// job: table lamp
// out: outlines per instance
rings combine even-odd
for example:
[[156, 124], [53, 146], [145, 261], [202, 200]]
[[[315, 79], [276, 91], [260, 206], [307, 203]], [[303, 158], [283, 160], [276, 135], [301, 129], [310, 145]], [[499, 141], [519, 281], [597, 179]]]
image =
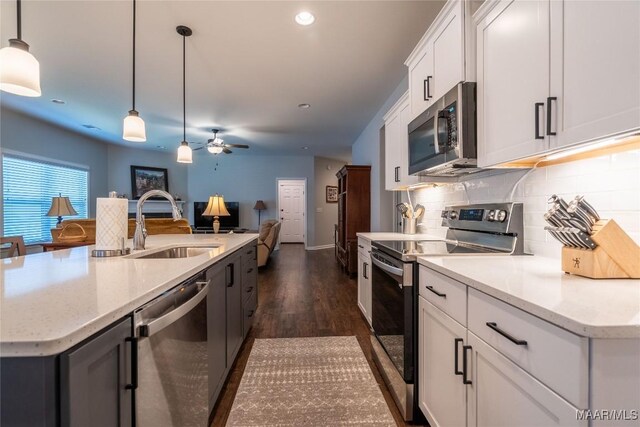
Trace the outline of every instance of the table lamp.
[[51, 206], [46, 216], [59, 217], [55, 228], [62, 228], [62, 216], [69, 216], [78, 215], [78, 214], [73, 207], [68, 197], [62, 197], [60, 192], [58, 197], [52, 197]]
[[265, 204], [262, 200], [257, 200], [253, 208], [253, 209], [258, 211], [259, 215], [259, 225], [260, 227], [261, 219], [261, 212], [262, 210], [266, 210], [267, 208]]
[[205, 210], [202, 215], [205, 216], [213, 216], [214, 220], [213, 225], [214, 233], [218, 234], [220, 226], [219, 216], [231, 216], [227, 209], [222, 195], [215, 194], [214, 196], [210, 196], [208, 204]]

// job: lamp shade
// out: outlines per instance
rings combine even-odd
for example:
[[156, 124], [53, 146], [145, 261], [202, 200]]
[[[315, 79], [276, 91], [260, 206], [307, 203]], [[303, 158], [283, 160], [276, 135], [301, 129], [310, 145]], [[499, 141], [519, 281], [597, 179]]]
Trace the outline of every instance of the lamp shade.
[[143, 120], [139, 116], [138, 112], [134, 110], [130, 110], [128, 116], [124, 118], [123, 127], [123, 139], [134, 142], [146, 142], [146, 133], [145, 124]]
[[39, 63], [35, 58], [28, 50], [28, 45], [20, 40], [12, 39], [10, 42], [10, 46], [0, 49], [0, 90], [22, 96], [33, 97], [37, 97], [41, 96], [40, 80], [40, 70]]
[[262, 200], [257, 200], [253, 208], [255, 210], [260, 210], [258, 211], [264, 210], [268, 209], [267, 208], [265, 204]]
[[58, 196], [60, 197], [52, 197], [52, 201], [51, 206], [46, 216], [60, 217], [61, 216], [70, 216], [78, 214], [73, 207], [68, 197]]
[[177, 162], [182, 163], [191, 163], [193, 162], [192, 157], [192, 149], [191, 149], [186, 141], [183, 141], [178, 149]]
[[202, 215], [205, 216], [231, 216], [227, 209], [224, 200], [223, 196], [217, 194], [213, 196], [210, 196], [208, 204], [206, 209]]

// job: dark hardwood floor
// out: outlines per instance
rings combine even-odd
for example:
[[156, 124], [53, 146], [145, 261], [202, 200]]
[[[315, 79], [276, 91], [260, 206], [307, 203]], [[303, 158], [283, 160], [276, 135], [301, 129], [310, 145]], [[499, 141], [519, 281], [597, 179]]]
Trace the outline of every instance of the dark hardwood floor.
[[283, 244], [279, 251], [274, 251], [269, 265], [261, 270], [259, 276], [259, 304], [254, 325], [240, 352], [235, 364], [223, 389], [215, 410], [212, 426], [224, 426], [229, 413], [255, 338], [305, 337], [320, 336], [339, 336], [356, 335], [396, 422], [400, 426], [406, 425], [402, 419], [371, 357], [370, 331], [357, 306], [357, 281], [342, 273], [334, 255], [333, 249], [306, 252], [301, 244]]

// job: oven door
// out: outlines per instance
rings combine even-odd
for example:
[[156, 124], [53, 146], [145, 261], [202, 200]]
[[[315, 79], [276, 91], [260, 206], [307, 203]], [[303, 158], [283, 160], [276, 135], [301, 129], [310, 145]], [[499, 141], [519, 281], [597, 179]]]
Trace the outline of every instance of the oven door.
[[413, 356], [414, 352], [413, 315], [413, 306], [412, 265], [401, 262], [373, 248], [371, 253], [372, 269], [372, 323], [374, 334], [400, 374], [406, 383], [412, 384], [414, 380], [414, 373]]

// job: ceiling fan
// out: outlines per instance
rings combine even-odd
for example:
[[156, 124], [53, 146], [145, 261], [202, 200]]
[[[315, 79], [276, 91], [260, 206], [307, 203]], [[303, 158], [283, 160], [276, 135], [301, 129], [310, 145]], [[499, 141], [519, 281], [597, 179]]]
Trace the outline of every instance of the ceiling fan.
[[194, 149], [194, 151], [206, 148], [209, 152], [215, 155], [222, 153], [231, 154], [232, 152], [231, 148], [235, 148], [248, 149], [250, 146], [243, 144], [230, 144], [224, 143], [224, 139], [217, 137], [219, 129], [211, 129], [214, 134], [213, 138], [208, 140], [206, 144], [204, 144], [200, 147]]

